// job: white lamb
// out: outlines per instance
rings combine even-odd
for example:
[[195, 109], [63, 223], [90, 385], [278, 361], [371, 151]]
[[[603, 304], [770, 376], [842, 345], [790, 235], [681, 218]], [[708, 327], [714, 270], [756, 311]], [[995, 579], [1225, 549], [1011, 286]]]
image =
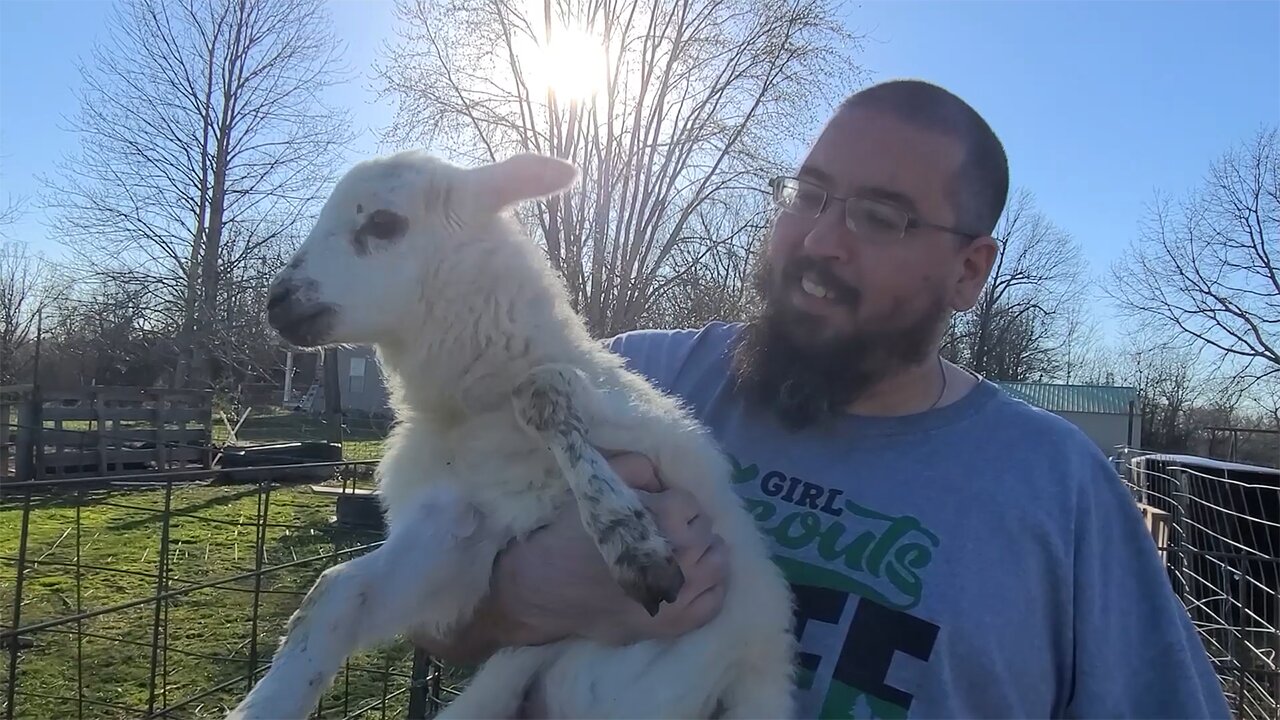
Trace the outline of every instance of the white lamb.
[[368, 344], [377, 347], [399, 419], [378, 472], [389, 531], [381, 548], [323, 572], [291, 619], [269, 670], [231, 715], [235, 718], [302, 718], [310, 712], [349, 655], [414, 629], [443, 634], [466, 618], [488, 589], [493, 560], [501, 547], [546, 523], [573, 491], [582, 521], [621, 587], [652, 614], [675, 597], [684, 580], [669, 547], [635, 493], [617, 477], [595, 447], [634, 451], [649, 457], [668, 486], [689, 490], [699, 501], [729, 549], [729, 584], [723, 610], [707, 625], [680, 638], [613, 647], [582, 640], [501, 651], [489, 660], [442, 717], [511, 718], [531, 682], [543, 682], [551, 717], [710, 718], [782, 718], [793, 716], [792, 596], [750, 516], [730, 487], [730, 467], [707, 433], [673, 400], [625, 369], [621, 360], [588, 335], [540, 251], [506, 212], [519, 202], [556, 195], [576, 183], [577, 168], [552, 158], [525, 154], [474, 169], [461, 167], [412, 151], [357, 164], [337, 185], [308, 239], [274, 283], [267, 309], [271, 325], [297, 345]]

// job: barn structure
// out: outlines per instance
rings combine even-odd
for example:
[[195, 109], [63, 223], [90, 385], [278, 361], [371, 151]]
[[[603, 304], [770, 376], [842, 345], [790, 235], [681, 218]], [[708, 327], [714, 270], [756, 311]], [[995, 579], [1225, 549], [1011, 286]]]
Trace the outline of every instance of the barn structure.
[[1137, 388], [1118, 386], [1080, 385], [1021, 382], [996, 382], [1013, 397], [1060, 416], [1077, 426], [1108, 456], [1115, 456], [1121, 448], [1141, 448], [1141, 417], [1137, 412]]
[[[359, 346], [337, 348], [335, 354], [337, 360], [341, 402], [344, 412], [355, 411], [364, 415], [379, 416], [390, 416], [389, 397], [375, 352], [372, 347]], [[316, 407], [324, 408], [322, 385]]]
[[[389, 418], [391, 414], [388, 394], [374, 349], [367, 346], [344, 346], [334, 349], [330, 355], [337, 361], [340, 404], [344, 412], [364, 416]], [[289, 399], [285, 404], [313, 414], [324, 414], [326, 406], [323, 365], [320, 353], [309, 353], [316, 357], [316, 367], [310, 384], [291, 383], [285, 394]], [[302, 351], [294, 356], [303, 356]]]

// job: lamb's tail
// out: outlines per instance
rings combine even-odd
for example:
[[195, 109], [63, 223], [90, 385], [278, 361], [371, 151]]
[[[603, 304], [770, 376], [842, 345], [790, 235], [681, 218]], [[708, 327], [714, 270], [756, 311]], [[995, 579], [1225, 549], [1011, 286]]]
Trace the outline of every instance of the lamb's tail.
[[503, 650], [493, 655], [477, 672], [468, 683], [466, 689], [435, 716], [442, 720], [491, 720], [517, 718], [528, 688], [540, 669], [550, 662], [552, 654], [558, 651], [546, 646]]

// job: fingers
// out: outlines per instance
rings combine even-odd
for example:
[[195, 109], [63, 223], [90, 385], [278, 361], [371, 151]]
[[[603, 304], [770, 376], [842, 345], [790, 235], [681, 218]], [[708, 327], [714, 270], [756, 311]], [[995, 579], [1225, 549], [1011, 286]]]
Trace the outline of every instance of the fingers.
[[698, 514], [685, 527], [686, 537], [674, 542], [680, 545], [684, 545], [695, 554], [691, 559], [696, 562], [701, 556], [715, 537], [710, 517], [704, 514]]
[[693, 495], [684, 489], [672, 488], [661, 492], [642, 494], [641, 501], [653, 515], [660, 530], [667, 536], [683, 532], [685, 527], [701, 514], [701, 509]]
[[664, 488], [656, 472], [656, 466], [646, 457], [638, 453], [626, 452], [609, 457], [609, 464], [622, 480], [628, 485], [637, 490], [653, 493], [661, 492]]
[[671, 544], [685, 580], [676, 602], [662, 607], [655, 618], [639, 617], [643, 613], [637, 612], [637, 623], [648, 630], [641, 633], [669, 637], [674, 637], [698, 628], [710, 621], [720, 610], [725, 598], [728, 567], [728, 551], [722, 538], [716, 535], [710, 516], [704, 513], [692, 494], [682, 489], [664, 487], [653, 463], [643, 454], [626, 452], [609, 456], [609, 464], [626, 484], [639, 491], [641, 501], [651, 513], [659, 530]]
[[681, 614], [679, 621], [673, 629], [676, 635], [694, 630], [708, 623], [718, 614], [724, 603], [726, 592], [726, 584], [718, 583], [704, 590], [691, 598]]
[[681, 554], [687, 559], [677, 559], [686, 577], [686, 583], [682, 590], [682, 599], [690, 601], [699, 594], [715, 586], [723, 584], [727, 568], [727, 552], [722, 538], [712, 535], [703, 546], [695, 548], [686, 548]]
[[681, 561], [682, 570], [686, 573], [686, 581], [675, 603], [663, 607], [656, 618], [655, 632], [664, 637], [674, 637], [696, 629], [713, 619], [723, 605], [726, 591], [727, 551], [723, 540], [717, 536], [713, 536], [712, 540], [688, 569]]

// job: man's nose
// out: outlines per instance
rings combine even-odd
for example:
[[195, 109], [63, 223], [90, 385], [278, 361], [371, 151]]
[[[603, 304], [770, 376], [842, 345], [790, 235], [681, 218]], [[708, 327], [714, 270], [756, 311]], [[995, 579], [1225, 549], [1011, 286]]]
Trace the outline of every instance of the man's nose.
[[806, 253], [812, 256], [841, 262], [848, 259], [852, 238], [851, 233], [845, 221], [845, 210], [843, 204], [832, 202], [817, 219], [814, 225], [804, 238], [803, 248]]

